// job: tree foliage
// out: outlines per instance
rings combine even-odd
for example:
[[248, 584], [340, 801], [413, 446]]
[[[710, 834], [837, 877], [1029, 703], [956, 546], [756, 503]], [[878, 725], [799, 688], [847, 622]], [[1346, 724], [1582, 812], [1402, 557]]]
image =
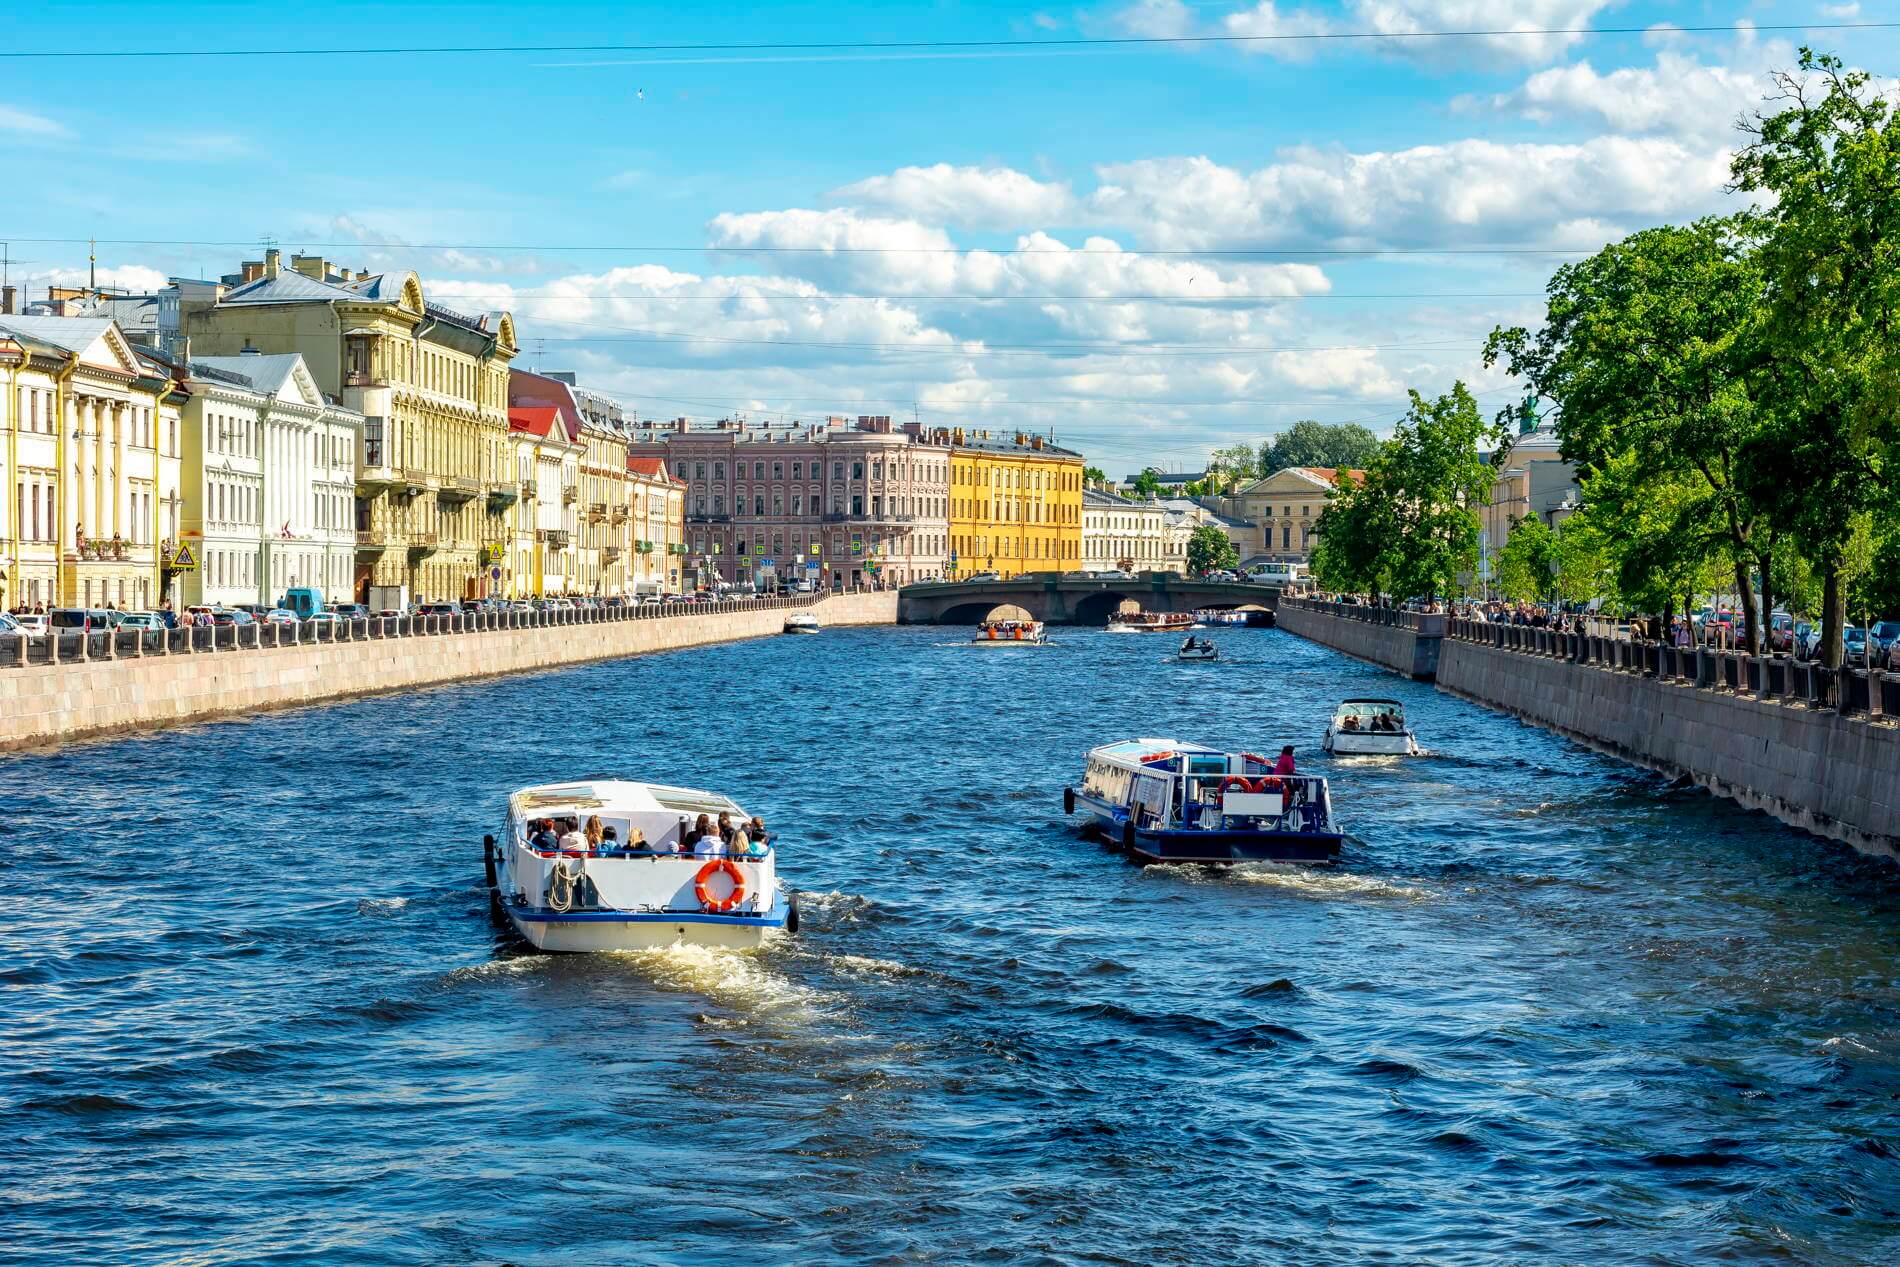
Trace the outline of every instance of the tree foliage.
[[1202, 575], [1210, 571], [1234, 568], [1239, 561], [1238, 551], [1226, 533], [1213, 524], [1203, 524], [1192, 530], [1187, 543], [1187, 564], [1191, 574]]
[[1357, 469], [1365, 468], [1378, 450], [1380, 442], [1373, 432], [1358, 424], [1326, 424], [1312, 420], [1299, 420], [1259, 449], [1257, 471], [1262, 477], [1293, 466]]
[[1084, 472], [1085, 483], [1105, 484], [1107, 480], [1106, 472], [1101, 468], [1094, 466], [1086, 466]]
[[1254, 478], [1258, 472], [1257, 454], [1251, 444], [1239, 443], [1214, 450], [1210, 457], [1202, 483], [1208, 492], [1219, 493], [1227, 491], [1239, 483]]
[[1506, 543], [1496, 556], [1495, 567], [1498, 588], [1507, 598], [1521, 602], [1548, 600], [1556, 596], [1557, 535], [1538, 516], [1530, 515], [1513, 519]]
[[1465, 385], [1458, 381], [1449, 393], [1430, 401], [1413, 390], [1407, 416], [1366, 465], [1364, 483], [1342, 481], [1316, 524], [1320, 537], [1312, 563], [1315, 576], [1328, 588], [1409, 597], [1451, 593], [1476, 567], [1480, 535], [1479, 507], [1487, 504], [1493, 471], [1477, 450], [1480, 442], [1494, 436]]
[[1145, 469], [1136, 476], [1132, 484], [1133, 491], [1137, 496], [1145, 498], [1158, 495], [1161, 489], [1161, 485], [1156, 471], [1151, 468]]

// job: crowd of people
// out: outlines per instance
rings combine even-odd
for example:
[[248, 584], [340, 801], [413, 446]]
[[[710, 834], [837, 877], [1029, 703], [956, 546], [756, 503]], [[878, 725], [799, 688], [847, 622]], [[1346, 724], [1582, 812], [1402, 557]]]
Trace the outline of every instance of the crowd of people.
[[537, 851], [592, 854], [626, 852], [673, 853], [693, 857], [762, 856], [768, 851], [770, 836], [761, 818], [754, 816], [748, 821], [738, 821], [726, 813], [720, 813], [715, 821], [709, 814], [699, 814], [696, 820], [680, 819], [677, 845], [668, 841], [648, 843], [641, 828], [630, 827], [626, 841], [619, 840], [616, 827], [604, 824], [598, 815], [588, 816], [584, 823], [577, 817], [541, 818], [528, 823], [528, 845]]

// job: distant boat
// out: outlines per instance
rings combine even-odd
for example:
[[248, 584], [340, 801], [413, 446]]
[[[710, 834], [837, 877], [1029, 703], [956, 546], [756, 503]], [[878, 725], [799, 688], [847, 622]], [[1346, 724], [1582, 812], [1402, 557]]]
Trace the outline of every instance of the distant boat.
[[990, 646], [1047, 646], [1048, 642], [1043, 622], [1032, 620], [993, 620], [982, 622], [971, 641], [971, 645]]
[[791, 634], [818, 634], [823, 628], [817, 616], [808, 612], [800, 612], [787, 617], [784, 623], [784, 632]]
[[1177, 649], [1176, 658], [1183, 661], [1216, 661], [1219, 657], [1218, 648], [1209, 640], [1190, 637]]
[[1338, 707], [1324, 735], [1323, 744], [1325, 750], [1336, 755], [1416, 755], [1420, 750], [1413, 731], [1406, 724], [1403, 705], [1396, 700], [1367, 698], [1345, 700]]
[[1187, 613], [1168, 613], [1137, 611], [1117, 614], [1110, 619], [1106, 631], [1112, 633], [1156, 633], [1186, 632], [1194, 626], [1194, 617]]
[[1064, 812], [1086, 814], [1094, 831], [1145, 862], [1218, 864], [1254, 861], [1330, 861], [1337, 856], [1344, 837], [1333, 819], [1327, 780], [1319, 776], [1273, 775], [1273, 762], [1252, 753], [1231, 753], [1171, 739], [1143, 738], [1109, 744], [1090, 750], [1081, 787], [1064, 788]]

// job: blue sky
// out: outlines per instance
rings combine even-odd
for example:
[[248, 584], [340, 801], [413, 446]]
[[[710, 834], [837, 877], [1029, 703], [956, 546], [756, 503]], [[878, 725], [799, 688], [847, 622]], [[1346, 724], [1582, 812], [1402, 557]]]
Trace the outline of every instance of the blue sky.
[[[97, 236], [105, 276], [131, 283], [232, 271], [264, 236], [363, 268], [415, 268], [442, 303], [516, 311], [531, 366], [576, 369], [647, 417], [858, 413], [1053, 431], [1118, 474], [1149, 462], [1182, 467], [1222, 442], [1262, 439], [1301, 416], [1391, 426], [1408, 387], [1438, 392], [1462, 376], [1493, 405], [1513, 389], [1477, 362], [1482, 335], [1496, 322], [1531, 320], [1550, 269], [1634, 228], [1720, 210], [1733, 122], [1805, 41], [1891, 75], [1900, 30], [1682, 31], [1683, 27], [1900, 21], [1900, 5], [1532, 0], [1319, 0], [1244, 4], [1125, 0], [1078, 8], [966, 3], [846, 5], [50, 5], [12, 14], [8, 50], [329, 49], [312, 57], [0, 59], [0, 233], [29, 286], [84, 276], [81, 239]], [[1636, 27], [1634, 34], [889, 51], [791, 50], [366, 55], [352, 50], [428, 45], [814, 44], [1518, 29]]]

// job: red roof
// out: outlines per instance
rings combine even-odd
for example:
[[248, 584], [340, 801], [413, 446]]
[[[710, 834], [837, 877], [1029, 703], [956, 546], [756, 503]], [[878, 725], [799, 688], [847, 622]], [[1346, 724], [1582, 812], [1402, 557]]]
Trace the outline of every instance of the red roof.
[[[1332, 468], [1300, 467], [1299, 469], [1325, 482], [1337, 486], [1342, 469]], [[1347, 468], [1342, 473], [1356, 483], [1364, 483], [1365, 470]]]
[[528, 433], [548, 438], [561, 412], [555, 407], [521, 407], [509, 409], [510, 431]]
[[[512, 428], [515, 410], [533, 411], [554, 408], [562, 419], [568, 441], [578, 441], [581, 434], [582, 418], [568, 385], [558, 380], [520, 370], [510, 369], [508, 383], [508, 397]], [[548, 434], [544, 427], [535, 434]]]

